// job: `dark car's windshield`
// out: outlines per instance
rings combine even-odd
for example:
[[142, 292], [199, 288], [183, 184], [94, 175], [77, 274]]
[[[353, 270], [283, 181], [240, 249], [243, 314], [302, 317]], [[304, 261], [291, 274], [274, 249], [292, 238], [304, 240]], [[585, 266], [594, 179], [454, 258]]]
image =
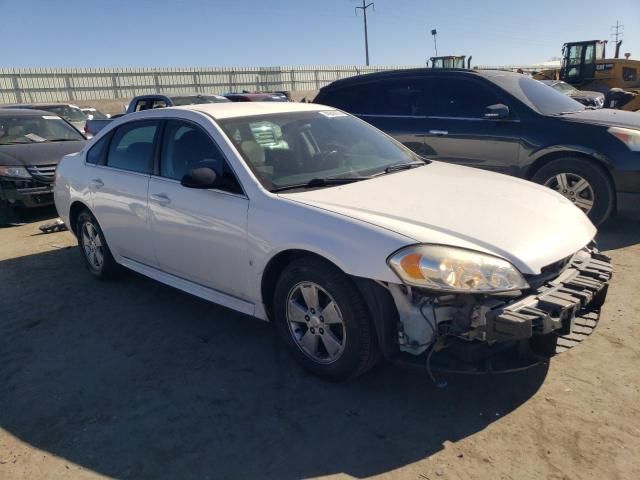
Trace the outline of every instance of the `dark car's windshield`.
[[557, 115], [569, 113], [573, 113], [585, 110], [585, 107], [580, 103], [539, 81], [529, 77], [521, 75], [517, 76], [509, 75], [501, 76], [497, 76], [491, 77], [493, 81], [498, 84], [527, 105], [543, 115]]
[[368, 124], [349, 115], [335, 110], [272, 114], [226, 119], [217, 121], [241, 154], [249, 167], [267, 190], [276, 190], [295, 185], [303, 185], [315, 180], [361, 178], [384, 172], [389, 166], [419, 162], [420, 158], [402, 145]]
[[59, 117], [54, 115], [15, 116], [3, 115], [0, 118], [0, 145], [36, 143], [47, 142], [84, 140], [84, 137], [76, 130]]
[[44, 107], [41, 109], [54, 113], [70, 122], [81, 122], [86, 121], [87, 117], [79, 108], [68, 106], [53, 106], [49, 107]]
[[209, 95], [195, 95], [191, 96], [181, 96], [171, 97], [171, 100], [174, 106], [180, 106], [197, 104], [216, 103], [229, 102], [229, 100], [221, 96]]

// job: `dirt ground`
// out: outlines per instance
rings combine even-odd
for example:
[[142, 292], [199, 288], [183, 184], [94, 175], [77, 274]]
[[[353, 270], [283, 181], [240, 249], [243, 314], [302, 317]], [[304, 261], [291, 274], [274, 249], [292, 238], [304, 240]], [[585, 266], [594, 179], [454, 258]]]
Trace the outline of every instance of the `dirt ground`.
[[522, 373], [493, 377], [450, 376], [448, 388], [437, 389], [422, 372], [383, 365], [349, 385], [328, 384], [304, 373], [276, 343], [269, 325], [206, 302], [131, 273], [115, 283], [93, 280], [83, 267], [71, 233], [39, 235], [37, 220], [20, 227], [0, 229], [0, 479], [83, 479], [109, 477], [132, 479], [277, 479], [367, 477], [428, 480], [445, 479], [640, 479], [640, 212], [628, 212], [609, 223], [599, 235], [600, 246], [613, 257], [616, 272], [598, 329], [583, 344], [552, 359], [551, 364]]

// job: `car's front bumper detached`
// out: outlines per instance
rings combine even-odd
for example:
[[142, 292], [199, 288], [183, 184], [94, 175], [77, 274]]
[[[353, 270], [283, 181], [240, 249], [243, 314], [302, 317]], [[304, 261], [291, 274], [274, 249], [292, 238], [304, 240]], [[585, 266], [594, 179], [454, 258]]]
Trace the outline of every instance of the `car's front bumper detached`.
[[560, 335], [570, 334], [573, 330], [575, 319], [601, 307], [606, 297], [609, 282], [612, 276], [612, 266], [608, 257], [600, 253], [594, 248], [585, 248], [577, 253], [570, 259], [557, 277], [544, 282], [532, 294], [489, 312], [486, 317], [486, 339], [489, 342], [526, 339], [538, 335], [544, 335], [554, 332]]

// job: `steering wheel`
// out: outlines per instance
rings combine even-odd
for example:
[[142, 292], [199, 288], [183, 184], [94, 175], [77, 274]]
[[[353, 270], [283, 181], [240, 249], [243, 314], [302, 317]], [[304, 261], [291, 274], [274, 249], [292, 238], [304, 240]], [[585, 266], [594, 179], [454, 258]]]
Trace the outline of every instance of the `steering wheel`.
[[[315, 157], [319, 162], [325, 163], [328, 162], [330, 158], [334, 156], [347, 150], [345, 146], [335, 143], [330, 143], [325, 145], [325, 149], [317, 153]], [[344, 158], [343, 158], [339, 166], [342, 166], [344, 163]]]

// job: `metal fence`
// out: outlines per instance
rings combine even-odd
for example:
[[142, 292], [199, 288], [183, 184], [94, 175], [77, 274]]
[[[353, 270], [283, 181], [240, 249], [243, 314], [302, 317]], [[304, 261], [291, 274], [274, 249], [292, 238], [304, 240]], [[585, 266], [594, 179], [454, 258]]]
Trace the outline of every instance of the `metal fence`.
[[75, 102], [87, 100], [127, 98], [148, 93], [221, 93], [246, 90], [251, 91], [287, 91], [316, 90], [335, 80], [355, 75], [399, 68], [412, 68], [403, 66], [325, 66], [321, 67], [175, 68], [0, 68], [0, 103], [57, 102]]

